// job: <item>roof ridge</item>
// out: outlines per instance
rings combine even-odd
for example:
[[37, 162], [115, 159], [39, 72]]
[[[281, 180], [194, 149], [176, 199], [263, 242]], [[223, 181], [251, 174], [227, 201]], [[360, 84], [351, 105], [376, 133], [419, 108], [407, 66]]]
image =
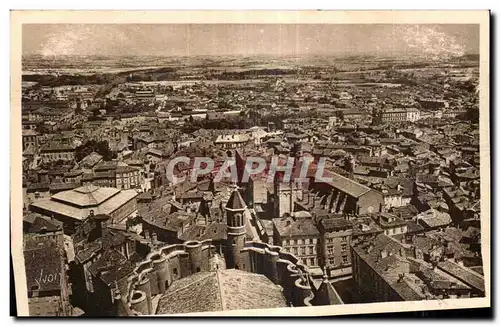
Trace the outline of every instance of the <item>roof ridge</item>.
[[222, 283], [221, 283], [219, 270], [216, 270], [215, 272], [218, 288], [219, 296], [220, 300], [221, 308], [222, 311], [226, 310], [225, 307], [225, 303], [224, 296], [222, 292]]

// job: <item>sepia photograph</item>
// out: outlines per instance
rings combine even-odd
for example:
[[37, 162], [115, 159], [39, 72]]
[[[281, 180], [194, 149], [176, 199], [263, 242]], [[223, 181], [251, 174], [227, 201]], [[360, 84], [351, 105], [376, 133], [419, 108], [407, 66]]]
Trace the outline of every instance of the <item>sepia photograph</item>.
[[18, 315], [31, 316], [68, 316], [83, 317], [201, 315], [306, 316], [491, 307], [490, 254], [489, 11], [369, 12], [321, 11], [255, 12], [89, 12], [13, 11], [11, 59], [11, 245]]

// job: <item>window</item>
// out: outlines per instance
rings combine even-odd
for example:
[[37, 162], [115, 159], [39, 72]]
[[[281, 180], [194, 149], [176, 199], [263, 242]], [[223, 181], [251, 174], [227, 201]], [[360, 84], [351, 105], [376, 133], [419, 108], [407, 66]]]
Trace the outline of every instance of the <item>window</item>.
[[299, 248], [295, 247], [293, 249], [293, 254], [296, 255], [298, 254], [298, 249]]
[[335, 265], [335, 259], [334, 258], [330, 258], [329, 260], [329, 264], [331, 265]]
[[306, 253], [306, 248], [305, 247], [301, 247], [300, 249], [300, 253], [301, 255], [305, 255]]
[[346, 251], [347, 249], [347, 244], [343, 243], [341, 246], [342, 251]]
[[288, 245], [288, 241], [286, 240], [283, 241], [283, 246], [284, 246]]
[[294, 245], [294, 241], [292, 238], [290, 241], [290, 245]]
[[178, 274], [177, 268], [175, 268], [173, 269], [173, 273], [176, 277]]
[[315, 259], [314, 258], [310, 258], [310, 266], [314, 266], [315, 264]]
[[302, 243], [302, 239], [298, 239], [297, 242], [298, 245], [301, 245]]
[[346, 242], [347, 240], [347, 236], [343, 236], [341, 239], [342, 242]]
[[314, 249], [311, 245], [309, 248], [309, 253], [311, 256], [314, 252]]
[[306, 238], [305, 240], [305, 244], [309, 244], [310, 243], [310, 239]]
[[342, 259], [343, 261], [343, 263], [347, 264], [348, 262], [348, 256], [347, 255], [343, 255]]
[[327, 246], [327, 252], [329, 255], [333, 255], [334, 253], [334, 246]]

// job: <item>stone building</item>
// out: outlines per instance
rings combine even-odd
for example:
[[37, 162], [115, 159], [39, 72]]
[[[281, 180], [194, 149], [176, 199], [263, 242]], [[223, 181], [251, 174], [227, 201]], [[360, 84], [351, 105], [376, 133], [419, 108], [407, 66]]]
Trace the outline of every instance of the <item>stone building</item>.
[[[209, 239], [202, 241], [188, 241], [181, 244], [167, 245], [150, 252], [144, 261], [138, 264], [126, 284], [118, 284], [113, 289], [113, 298], [116, 315], [142, 315], [165, 314], [243, 309], [274, 308], [292, 306], [311, 306], [316, 292], [306, 267], [293, 255], [276, 246], [245, 240], [246, 221], [241, 214], [246, 205], [237, 190], [234, 190], [226, 206], [227, 222], [227, 241], [221, 254]], [[313, 301], [317, 304], [329, 304], [332, 299], [323, 293]]]
[[353, 227], [351, 222], [343, 218], [322, 218], [318, 224], [318, 229], [321, 235], [319, 249], [320, 253], [319, 258], [319, 265], [324, 269], [332, 276], [350, 273], [351, 258], [350, 255], [350, 242], [353, 231]]
[[273, 236], [273, 243], [282, 247], [286, 251], [297, 257], [299, 261], [310, 268], [317, 267], [319, 266], [318, 257], [318, 249], [320, 234], [314, 222], [311, 218], [297, 216], [300, 214], [293, 214], [295, 216], [287, 215], [282, 218], [275, 218], [272, 220], [274, 225]]

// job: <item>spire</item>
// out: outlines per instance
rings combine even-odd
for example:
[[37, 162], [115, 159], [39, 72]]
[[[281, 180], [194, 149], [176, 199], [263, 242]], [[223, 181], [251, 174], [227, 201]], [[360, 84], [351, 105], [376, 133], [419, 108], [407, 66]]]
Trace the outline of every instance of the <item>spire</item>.
[[226, 209], [229, 209], [234, 211], [239, 210], [243, 210], [246, 208], [246, 204], [236, 187], [234, 189], [226, 205]]

